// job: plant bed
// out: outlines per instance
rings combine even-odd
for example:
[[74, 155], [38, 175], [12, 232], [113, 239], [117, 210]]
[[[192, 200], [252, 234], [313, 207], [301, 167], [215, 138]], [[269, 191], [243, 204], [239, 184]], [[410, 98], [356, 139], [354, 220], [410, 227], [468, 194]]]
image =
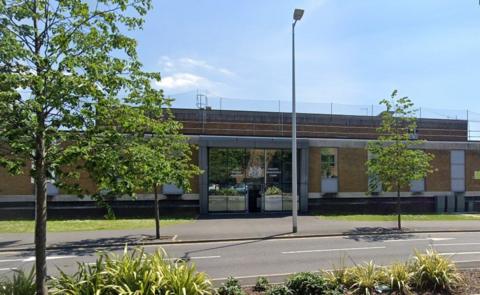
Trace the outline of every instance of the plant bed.
[[[451, 294], [452, 295], [461, 295], [480, 294], [480, 270], [463, 270], [459, 271], [464, 279], [464, 285], [455, 290], [451, 292], [433, 292], [429, 291], [423, 292], [413, 291], [409, 294], [428, 295], [443, 295], [443, 294], [447, 295]], [[244, 290], [246, 294], [251, 295], [265, 295], [266, 292], [255, 291], [253, 287], [246, 287], [242, 289]], [[399, 294], [397, 293], [390, 293], [379, 293], [382, 294]], [[355, 294], [352, 292], [347, 292], [343, 294]], [[380, 294], [373, 292], [372, 294]]]

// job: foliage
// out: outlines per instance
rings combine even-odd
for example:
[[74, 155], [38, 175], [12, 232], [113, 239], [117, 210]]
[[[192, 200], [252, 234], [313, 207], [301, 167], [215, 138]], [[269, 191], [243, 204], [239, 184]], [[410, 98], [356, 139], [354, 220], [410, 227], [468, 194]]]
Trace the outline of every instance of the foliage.
[[266, 195], [280, 195], [282, 194], [282, 190], [279, 187], [275, 186], [270, 186], [266, 189], [265, 194]]
[[413, 286], [418, 290], [431, 291], [451, 291], [461, 284], [463, 280], [454, 263], [448, 258], [441, 255], [433, 249], [429, 249], [424, 253], [416, 252], [411, 266], [413, 274], [412, 281]]
[[396, 190], [401, 187], [409, 185], [412, 180], [422, 179], [432, 172], [430, 165], [433, 156], [420, 149], [415, 149], [415, 147], [424, 142], [411, 137], [416, 133], [416, 122], [414, 106], [411, 100], [407, 97], [398, 98], [396, 89], [391, 96], [392, 101], [385, 99], [379, 102], [387, 108], [381, 115], [382, 120], [381, 125], [377, 130], [379, 135], [377, 141], [370, 142], [367, 147], [369, 152], [374, 156], [367, 162], [368, 174], [372, 176], [376, 176], [378, 181], [381, 182], [382, 188], [388, 191]]
[[31, 295], [35, 294], [36, 287], [35, 284], [35, 275], [33, 267], [32, 270], [27, 274], [21, 270], [15, 270], [12, 279], [4, 279], [0, 281], [0, 295]]
[[283, 284], [279, 284], [281, 285], [275, 285], [268, 289], [265, 293], [265, 295], [293, 295], [292, 291], [286, 286]]
[[386, 268], [386, 272], [391, 290], [392, 290], [400, 294], [410, 294], [411, 292], [410, 282], [411, 282], [413, 275], [410, 265], [406, 263], [395, 263]]
[[355, 266], [348, 271], [351, 277], [351, 281], [355, 283], [348, 287], [353, 289], [355, 293], [360, 294], [372, 294], [377, 286], [386, 282], [387, 281], [386, 276], [384, 270], [373, 263], [371, 260], [370, 262], [360, 265]]
[[345, 261], [345, 256], [343, 256], [340, 261], [339, 265], [333, 265], [332, 270], [328, 271], [324, 271], [323, 270], [322, 275], [325, 279], [327, 283], [331, 288], [335, 288], [340, 287], [349, 286], [353, 284], [349, 270], [346, 266]]
[[313, 294], [311, 295], [319, 294], [323, 294], [327, 288], [327, 284], [325, 279], [321, 275], [309, 272], [302, 272], [292, 276], [287, 279], [286, 285], [292, 292], [294, 294], [299, 294], [297, 295], [306, 294]]
[[258, 277], [256, 281], [256, 283], [254, 287], [254, 291], [265, 291], [270, 288], [270, 284], [267, 278], [263, 277]]
[[[95, 180], [99, 180], [99, 189], [114, 190], [128, 186], [133, 191], [133, 185], [119, 177], [117, 183], [106, 181], [119, 175], [123, 176], [129, 167], [122, 158], [107, 151], [116, 151], [129, 136], [140, 137], [140, 133], [150, 132], [161, 138], [175, 143], [180, 125], [172, 120], [168, 113], [170, 100], [164, 98], [161, 90], [153, 87], [160, 79], [160, 73], [144, 72], [136, 50], [137, 41], [127, 35], [132, 31], [142, 29], [146, 14], [152, 7], [152, 0], [40, 0], [24, 1], [0, 1], [0, 87], [0, 164], [13, 174], [28, 173], [35, 179], [38, 210], [36, 216], [36, 247], [44, 250], [46, 242], [46, 193], [47, 181], [54, 180], [56, 185], [65, 191], [80, 194], [90, 193], [79, 186], [80, 171], [90, 167]], [[44, 254], [37, 252], [37, 287], [40, 294], [45, 294], [46, 271]], [[136, 145], [120, 153], [128, 155], [146, 149], [146, 145], [135, 140]], [[183, 168], [187, 160], [183, 158], [179, 165]], [[106, 170], [95, 169], [95, 163]], [[176, 164], [167, 166], [172, 172]]]
[[181, 261], [171, 262], [161, 250], [151, 255], [145, 253], [138, 248], [129, 253], [126, 248], [123, 255], [119, 256], [102, 253], [94, 266], [86, 264], [79, 264], [77, 272], [71, 276], [61, 271], [60, 278], [53, 278], [51, 283], [52, 287], [51, 294], [91, 295], [96, 294], [142, 294], [146, 295], [161, 294], [185, 294], [206, 295], [213, 294], [213, 288], [211, 283], [204, 273], [198, 273], [194, 266]]
[[246, 294], [241, 287], [241, 286], [238, 280], [232, 277], [228, 277], [228, 278], [225, 283], [223, 283], [221, 287], [217, 290], [218, 295], [244, 295]]
[[400, 214], [400, 191], [402, 187], [409, 186], [411, 181], [415, 180], [424, 179], [429, 173], [433, 172], [429, 164], [434, 156], [418, 148], [422, 141], [416, 140], [415, 136], [416, 132], [416, 122], [414, 106], [411, 100], [407, 97], [398, 98], [396, 89], [391, 96], [391, 100], [384, 99], [379, 103], [384, 105], [386, 109], [381, 116], [381, 125], [377, 130], [379, 140], [368, 142], [367, 149], [372, 156], [367, 162], [367, 172], [369, 176], [369, 192], [372, 193], [380, 186], [386, 191], [397, 191], [397, 203], [398, 225], [401, 229]]

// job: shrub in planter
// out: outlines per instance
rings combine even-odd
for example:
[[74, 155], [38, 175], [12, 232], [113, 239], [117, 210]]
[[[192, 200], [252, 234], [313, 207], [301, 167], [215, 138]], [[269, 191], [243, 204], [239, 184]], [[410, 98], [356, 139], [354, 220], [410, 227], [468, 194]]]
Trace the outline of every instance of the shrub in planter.
[[190, 265], [183, 262], [173, 262], [167, 259], [164, 252], [158, 251], [152, 255], [144, 253], [143, 250], [135, 249], [129, 253], [126, 248], [122, 256], [101, 253], [95, 265], [79, 264], [77, 272], [73, 275], [69, 275], [62, 272], [60, 276], [51, 280], [51, 294], [85, 295], [110, 294], [140, 294], [144, 295], [165, 294], [181, 294], [210, 295], [214, 293], [212, 285], [205, 274], [197, 272], [194, 265]]
[[242, 289], [240, 284], [238, 280], [232, 277], [229, 277], [226, 282], [222, 284], [222, 285], [218, 290], [218, 295], [246, 295], [246, 294]]
[[375, 288], [388, 282], [386, 275], [383, 269], [374, 264], [372, 260], [370, 262], [360, 265], [355, 266], [349, 270], [353, 284], [349, 286], [355, 293], [360, 294], [372, 294], [375, 290]]
[[270, 284], [267, 278], [263, 277], [258, 277], [255, 285], [253, 289], [258, 292], [266, 291], [270, 286]]
[[411, 265], [413, 274], [412, 279], [412, 283], [415, 288], [419, 290], [432, 291], [451, 291], [460, 285], [463, 280], [454, 263], [448, 258], [441, 255], [432, 249], [425, 252], [427, 253], [422, 253], [416, 252]]
[[31, 295], [35, 294], [36, 290], [35, 279], [35, 273], [33, 268], [27, 275], [24, 271], [19, 270], [15, 270], [14, 276], [10, 279], [5, 279], [0, 282], [0, 295]]
[[410, 282], [411, 282], [413, 276], [413, 272], [411, 271], [411, 267], [406, 263], [395, 263], [391, 265], [386, 269], [386, 274], [388, 279], [391, 290], [396, 292], [400, 294], [410, 294], [411, 292]]
[[293, 294], [298, 295], [307, 295], [312, 294], [310, 295], [322, 294], [328, 289], [326, 280], [320, 275], [309, 272], [302, 272], [292, 276], [287, 280], [286, 285], [292, 292]]
[[293, 295], [292, 291], [286, 286], [282, 284], [280, 285], [275, 285], [270, 288], [266, 291], [265, 295]]
[[325, 279], [330, 289], [341, 289], [347, 286], [351, 286], [353, 283], [349, 268], [346, 267], [345, 263], [344, 258], [342, 258], [339, 265], [333, 265], [333, 270], [329, 271], [322, 271], [322, 275]]

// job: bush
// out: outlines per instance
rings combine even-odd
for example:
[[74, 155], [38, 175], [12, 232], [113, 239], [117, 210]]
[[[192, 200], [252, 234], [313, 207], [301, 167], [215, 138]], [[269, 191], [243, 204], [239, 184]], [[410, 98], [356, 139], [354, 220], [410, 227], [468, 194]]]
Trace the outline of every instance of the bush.
[[229, 277], [226, 282], [222, 284], [222, 285], [218, 290], [218, 294], [221, 295], [245, 295], [245, 293], [242, 289], [240, 284], [238, 280], [232, 277]]
[[432, 291], [451, 291], [460, 285], [463, 280], [454, 263], [450, 259], [443, 256], [432, 249], [431, 250], [427, 250], [425, 254], [417, 252], [416, 253], [413, 260], [412, 267], [413, 274], [412, 281], [414, 287], [419, 290]]
[[35, 273], [33, 268], [28, 274], [21, 270], [15, 270], [12, 279], [5, 279], [0, 282], [0, 295], [31, 295], [35, 294], [36, 290], [35, 279]]
[[270, 288], [266, 291], [265, 295], [291, 295], [293, 294], [291, 290], [287, 287], [285, 285], [281, 284], [282, 285], [275, 285]]
[[145, 295], [162, 294], [183, 294], [206, 295], [214, 294], [212, 285], [205, 274], [197, 272], [195, 266], [180, 262], [170, 262], [163, 251], [158, 251], [152, 255], [144, 253], [143, 250], [136, 249], [129, 253], [126, 248], [123, 255], [118, 256], [101, 253], [95, 265], [79, 264], [77, 272], [72, 275], [61, 273], [59, 278], [53, 278], [51, 282], [51, 294], [85, 295], [96, 294], [141, 294]]
[[411, 289], [410, 284], [413, 274], [410, 266], [406, 263], [395, 263], [391, 265], [386, 269], [386, 274], [388, 278], [391, 290], [396, 292], [400, 294], [411, 294]]
[[346, 267], [344, 258], [342, 258], [339, 265], [333, 265], [333, 271], [323, 271], [322, 274], [326, 281], [328, 286], [332, 289], [345, 288], [343, 287], [350, 286], [353, 284], [349, 269]]
[[370, 262], [360, 265], [355, 266], [349, 270], [349, 274], [351, 275], [351, 279], [353, 283], [350, 287], [355, 293], [360, 294], [372, 294], [375, 290], [376, 287], [387, 282], [386, 274], [383, 269], [377, 266], [371, 260]]
[[318, 294], [322, 294], [328, 289], [326, 281], [321, 275], [308, 272], [302, 272], [292, 276], [287, 280], [286, 285], [292, 292], [293, 294], [300, 295], [306, 295], [310, 294], [314, 295]]
[[267, 278], [263, 277], [258, 277], [256, 283], [254, 287], [254, 291], [260, 292], [265, 291], [270, 287], [270, 284]]

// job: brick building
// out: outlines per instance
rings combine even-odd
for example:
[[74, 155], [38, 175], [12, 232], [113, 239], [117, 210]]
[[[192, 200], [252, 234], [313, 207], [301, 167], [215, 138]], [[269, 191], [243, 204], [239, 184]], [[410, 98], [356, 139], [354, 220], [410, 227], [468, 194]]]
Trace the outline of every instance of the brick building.
[[[173, 109], [176, 119], [183, 123], [185, 133], [195, 147], [192, 160], [205, 172], [191, 181], [192, 191], [187, 194], [172, 185], [164, 186], [161, 208], [166, 212], [199, 212], [203, 214], [226, 213], [280, 212], [291, 210], [291, 118], [290, 113], [216, 110], [204, 109]], [[299, 208], [303, 212], [393, 212], [395, 200], [393, 193], [378, 191], [374, 196], [367, 196], [368, 180], [365, 164], [369, 155], [365, 148], [368, 141], [376, 138], [376, 130], [382, 118], [376, 116], [323, 115], [302, 113], [297, 115]], [[480, 211], [480, 143], [468, 141], [468, 122], [464, 120], [418, 119], [415, 137], [426, 140], [422, 147], [436, 156], [432, 164], [437, 171], [425, 179], [412, 182], [402, 193], [405, 210], [411, 212], [443, 212]], [[0, 169], [0, 212], [5, 216], [31, 216], [33, 212], [33, 188], [29, 175], [9, 176]], [[101, 209], [96, 207], [88, 198], [81, 200], [74, 196], [64, 194], [51, 185], [50, 190], [49, 214], [71, 216], [89, 210], [90, 215], [101, 214]], [[151, 206], [151, 195], [145, 194], [136, 201], [121, 200], [111, 203], [118, 214], [142, 215]], [[82, 175], [82, 184], [87, 188], [93, 185], [87, 175]]]

